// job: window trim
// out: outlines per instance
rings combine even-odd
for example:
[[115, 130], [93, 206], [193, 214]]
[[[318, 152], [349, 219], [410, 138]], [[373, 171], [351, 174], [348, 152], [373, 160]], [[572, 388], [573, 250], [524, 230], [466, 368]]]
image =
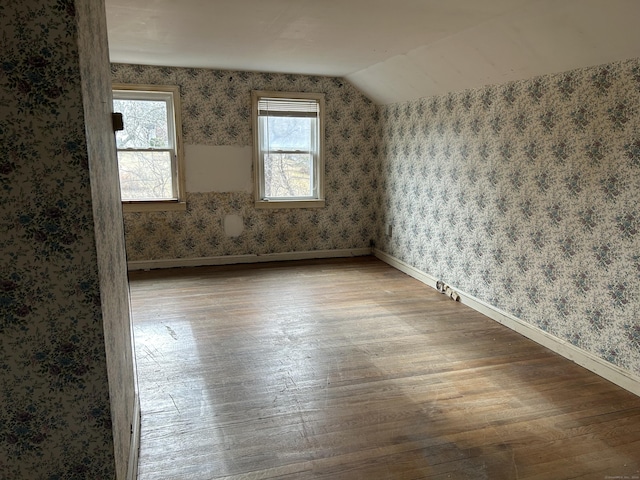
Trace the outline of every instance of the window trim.
[[161, 93], [170, 94], [172, 101], [174, 140], [175, 156], [172, 174], [175, 185], [177, 199], [167, 200], [121, 200], [124, 212], [174, 211], [186, 211], [185, 171], [184, 162], [184, 151], [182, 135], [182, 128], [180, 88], [178, 85], [161, 85], [112, 83], [112, 94], [114, 98], [117, 91], [128, 92], [139, 92], [142, 99], [145, 94]]
[[[252, 108], [253, 152], [253, 171], [255, 206], [257, 208], [273, 209], [286, 208], [321, 208], [325, 206], [324, 185], [324, 142], [325, 132], [324, 109], [325, 97], [323, 93], [308, 93], [255, 90], [251, 92]], [[274, 98], [316, 100], [318, 104], [318, 153], [315, 157], [314, 166], [314, 189], [317, 195], [313, 198], [305, 199], [296, 198], [291, 200], [283, 199], [270, 199], [260, 198], [263, 190], [263, 164], [260, 153], [260, 141], [258, 107], [258, 102], [262, 97]]]

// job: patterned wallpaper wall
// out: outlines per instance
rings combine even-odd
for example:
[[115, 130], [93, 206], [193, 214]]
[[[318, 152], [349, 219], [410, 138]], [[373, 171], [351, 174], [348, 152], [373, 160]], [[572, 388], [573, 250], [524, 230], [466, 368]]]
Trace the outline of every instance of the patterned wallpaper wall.
[[379, 246], [386, 252], [490, 304], [633, 373], [640, 373], [640, 60], [634, 60], [383, 107], [381, 114], [385, 147], [382, 174], [384, 222], [393, 224], [393, 237], [379, 237]]
[[0, 227], [0, 479], [112, 479], [115, 473], [109, 397], [88, 161], [81, 87], [75, 2], [71, 0], [39, 0], [24, 2], [3, 2], [0, 6], [0, 30], [2, 34], [2, 61], [0, 68], [0, 187], [1, 194]]
[[[326, 93], [325, 185], [326, 209], [258, 210], [254, 208], [252, 194], [240, 192], [221, 192], [187, 193], [187, 212], [125, 213], [125, 226], [128, 260], [146, 260], [200, 257], [368, 247], [371, 239], [375, 238], [378, 212], [372, 192], [376, 189], [380, 134], [377, 107], [345, 81], [337, 78], [311, 76], [113, 64], [112, 71], [113, 82], [149, 84], [178, 84], [181, 90], [184, 144], [189, 145], [230, 146], [248, 146], [252, 145], [250, 106], [250, 90], [270, 90]], [[241, 215], [244, 220], [244, 232], [238, 237], [226, 236], [222, 227], [223, 217], [229, 214]]]

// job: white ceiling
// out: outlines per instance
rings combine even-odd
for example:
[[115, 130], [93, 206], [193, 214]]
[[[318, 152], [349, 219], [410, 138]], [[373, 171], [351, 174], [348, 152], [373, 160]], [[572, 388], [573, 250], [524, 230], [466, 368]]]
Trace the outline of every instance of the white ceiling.
[[325, 75], [345, 77], [377, 103], [386, 104], [587, 66], [640, 56], [640, 0], [180, 0], [106, 0], [107, 19], [111, 61], [122, 63]]

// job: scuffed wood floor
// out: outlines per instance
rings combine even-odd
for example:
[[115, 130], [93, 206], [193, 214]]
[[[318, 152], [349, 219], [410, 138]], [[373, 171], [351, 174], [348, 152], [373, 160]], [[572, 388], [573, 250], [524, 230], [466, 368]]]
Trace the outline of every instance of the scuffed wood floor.
[[575, 479], [640, 478], [640, 399], [371, 257], [349, 259], [140, 272], [131, 273], [131, 292], [142, 417], [139, 479], [334, 479]]

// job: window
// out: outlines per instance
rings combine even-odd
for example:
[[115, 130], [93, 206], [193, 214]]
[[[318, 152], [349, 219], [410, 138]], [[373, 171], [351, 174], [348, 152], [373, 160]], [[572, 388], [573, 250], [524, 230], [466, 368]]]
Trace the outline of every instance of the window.
[[182, 153], [179, 88], [174, 86], [131, 85], [118, 84], [113, 86], [113, 110], [123, 115], [124, 130], [116, 132], [116, 142], [121, 192], [121, 197], [125, 211], [164, 210], [184, 209], [184, 181]]
[[324, 94], [252, 91], [252, 112], [254, 139], [254, 172], [256, 199], [256, 206], [261, 208], [324, 207], [324, 193], [323, 186], [324, 174], [323, 151], [324, 129], [323, 118]]

